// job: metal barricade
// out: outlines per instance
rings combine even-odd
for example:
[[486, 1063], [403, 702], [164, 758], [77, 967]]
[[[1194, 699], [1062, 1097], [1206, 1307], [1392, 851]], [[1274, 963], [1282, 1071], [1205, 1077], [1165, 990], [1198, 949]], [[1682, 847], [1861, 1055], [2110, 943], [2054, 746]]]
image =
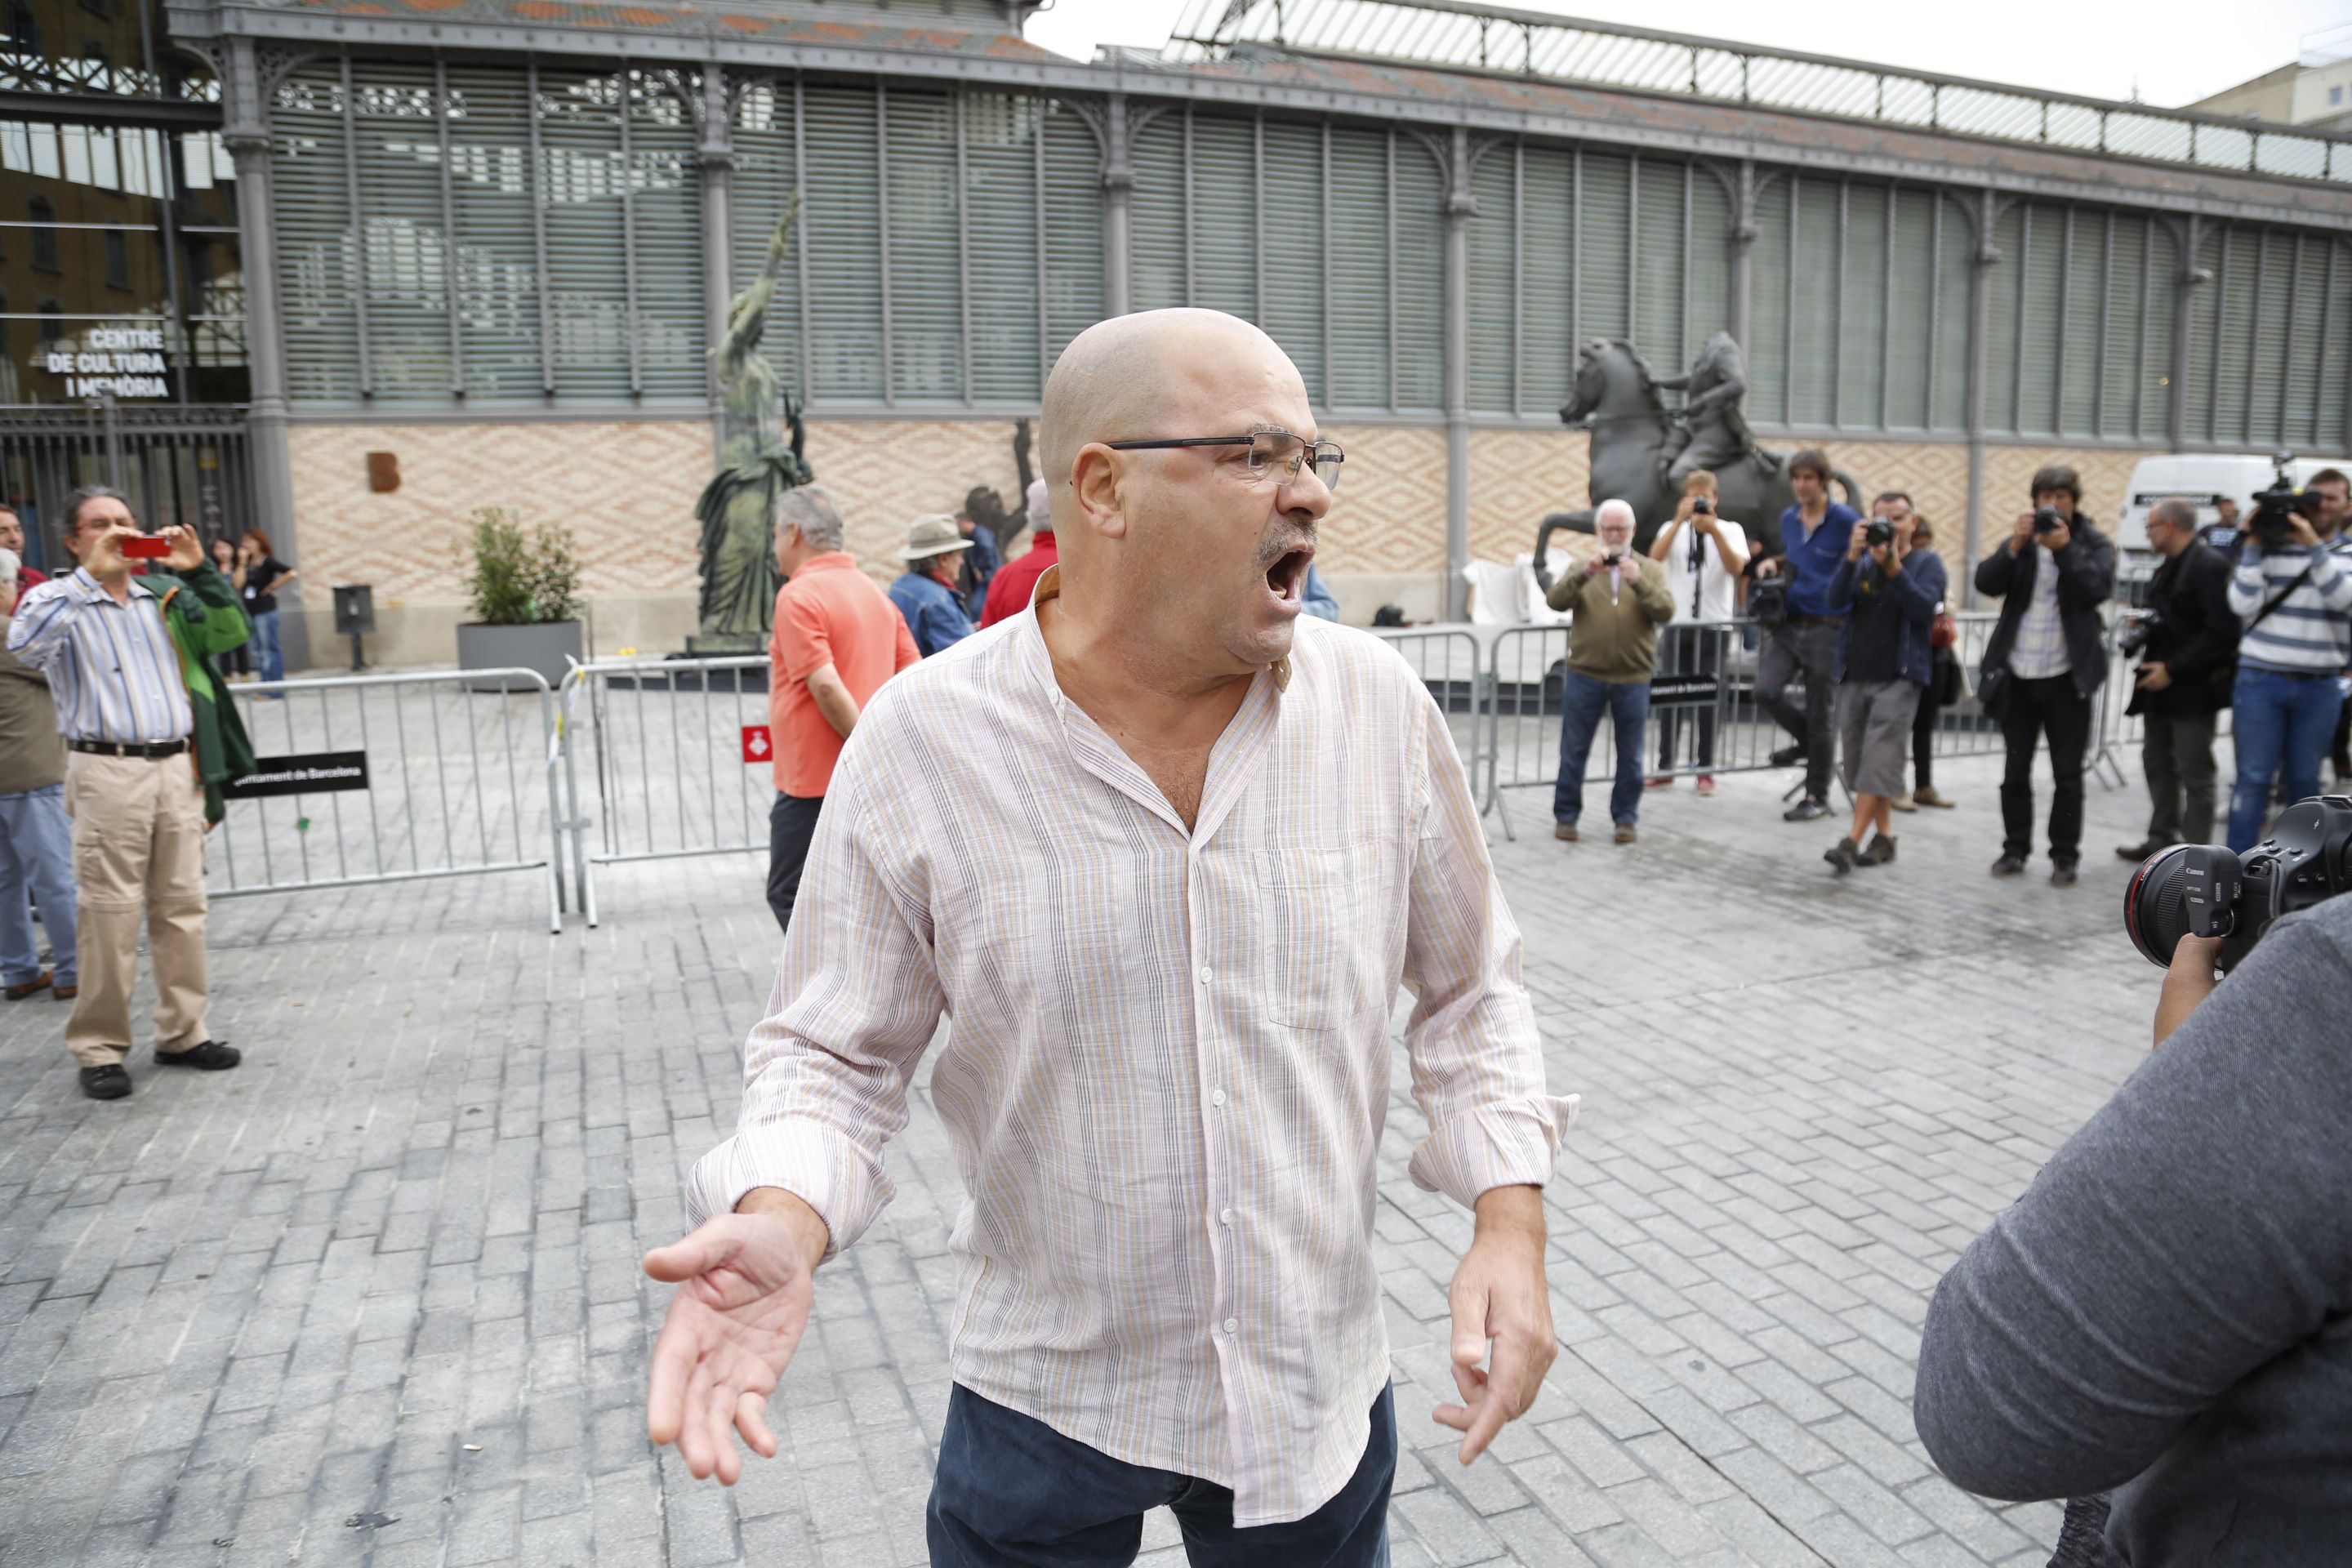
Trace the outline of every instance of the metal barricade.
[[1374, 634], [1395, 649], [1415, 671], [1446, 717], [1457, 752], [1464, 763], [1474, 798], [1477, 797], [1481, 767], [1492, 762], [1479, 751], [1486, 728], [1480, 723], [1491, 688], [1491, 671], [1483, 658], [1477, 636], [1465, 626], [1378, 629]]
[[[1645, 773], [1728, 774], [1773, 768], [1772, 753], [1794, 742], [1757, 697], [1758, 678], [1770, 633], [1750, 622], [1672, 623], [1661, 629], [1652, 704], [1643, 734], [1657, 765]], [[1489, 662], [1487, 781], [1481, 809], [1497, 813], [1507, 837], [1517, 837], [1507, 796], [1512, 789], [1556, 789], [1561, 737], [1569, 633], [1566, 626], [1521, 626], [1506, 628], [1494, 640]], [[1961, 639], [1952, 651], [1963, 672], [1959, 699], [1937, 710], [1930, 744], [1933, 759], [2000, 752], [2000, 727], [1979, 709], [1974, 695], [1978, 671], [1997, 613], [1956, 615]], [[1598, 719], [1584, 776], [1588, 785], [1610, 784], [1617, 769], [1614, 726], [1605, 710]], [[1801, 675], [1787, 689], [1787, 700], [1801, 710], [1804, 697]]]
[[226, 897], [539, 869], [547, 879], [551, 931], [560, 931], [565, 901], [556, 791], [553, 697], [543, 678], [528, 668], [347, 677], [221, 686], [235, 701], [261, 764], [257, 776], [242, 782], [208, 847], [212, 896]]
[[[600, 921], [595, 868], [610, 864], [766, 849], [774, 792], [769, 753], [766, 655], [697, 659], [601, 660], [575, 666], [561, 689], [562, 755], [575, 885], [589, 926]], [[594, 815], [584, 814], [577, 755], [591, 742]]]

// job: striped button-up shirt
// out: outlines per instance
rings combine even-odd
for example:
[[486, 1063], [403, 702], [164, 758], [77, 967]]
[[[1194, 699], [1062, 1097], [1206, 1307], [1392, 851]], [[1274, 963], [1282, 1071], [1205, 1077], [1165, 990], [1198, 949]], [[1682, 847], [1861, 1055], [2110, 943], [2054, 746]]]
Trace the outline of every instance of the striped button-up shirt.
[[8, 649], [47, 676], [66, 740], [126, 743], [170, 742], [188, 737], [194, 725], [178, 658], [156, 595], [139, 576], [131, 577], [127, 603], [118, 603], [89, 572], [79, 569], [34, 588], [19, 603], [8, 633]]
[[1441, 713], [1403, 660], [1366, 633], [1301, 617], [1291, 658], [1259, 675], [1213, 750], [1191, 831], [1149, 777], [1058, 686], [1034, 608], [893, 679], [863, 715], [833, 780], [768, 1012], [745, 1048], [746, 1093], [736, 1133], [695, 1167], [688, 1208], [698, 1223], [761, 1185], [794, 1192], [825, 1219], [835, 1250], [854, 1243], [890, 1197], [882, 1145], [907, 1122], [907, 1086], [943, 1014], [950, 1020], [931, 1084], [968, 1192], [950, 1237], [961, 1277], [950, 1354], [956, 1381], [1116, 1458], [1227, 1485], [1240, 1526], [1304, 1518], [1334, 1496], [1360, 1463], [1389, 1358], [1371, 1247], [1390, 1063], [1388, 1017], [1401, 982], [1416, 998], [1406, 1033], [1413, 1090], [1431, 1129], [1410, 1157], [1412, 1179], [1466, 1205], [1496, 1185], [1545, 1183], [1575, 1102], [1549, 1095], [1514, 923], [1496, 886], [1467, 782]]
[[2011, 673], [2019, 679], [2051, 679], [2071, 671], [2071, 658], [2066, 646], [2059, 604], [2060, 572], [2054, 553], [2039, 542], [2029, 545], [2032, 578], [2026, 607], [2020, 621], [2008, 661]]

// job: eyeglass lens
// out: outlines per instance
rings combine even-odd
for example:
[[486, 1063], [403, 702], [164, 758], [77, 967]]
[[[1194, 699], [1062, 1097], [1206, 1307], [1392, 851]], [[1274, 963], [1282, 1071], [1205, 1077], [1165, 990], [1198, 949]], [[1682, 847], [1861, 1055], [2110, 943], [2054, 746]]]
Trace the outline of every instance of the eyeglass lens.
[[[1260, 432], [1256, 436], [1250, 452], [1250, 468], [1254, 475], [1278, 473], [1283, 483], [1295, 482], [1308, 457], [1310, 447], [1301, 437], [1283, 432]], [[1336, 489], [1342, 461], [1339, 450], [1328, 443], [1316, 443], [1311, 449], [1318, 477], [1328, 488]]]

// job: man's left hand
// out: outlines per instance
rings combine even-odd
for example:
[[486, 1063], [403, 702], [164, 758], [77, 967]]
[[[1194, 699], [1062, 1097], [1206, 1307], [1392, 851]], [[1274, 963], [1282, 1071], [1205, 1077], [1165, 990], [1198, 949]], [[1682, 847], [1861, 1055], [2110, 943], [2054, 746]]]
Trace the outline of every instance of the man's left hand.
[[2062, 518], [2055, 528], [2049, 531], [2039, 535], [2039, 542], [2053, 553], [2063, 551], [2072, 541], [2071, 526]]
[[1465, 1434], [1457, 1458], [1465, 1467], [1486, 1449], [1503, 1426], [1531, 1407], [1559, 1349], [1544, 1261], [1546, 1233], [1540, 1188], [1521, 1185], [1494, 1188], [1479, 1197], [1475, 1237], [1454, 1275], [1449, 1293], [1453, 1324], [1451, 1367], [1465, 1404], [1436, 1406], [1434, 1420]]
[[2173, 681], [2166, 666], [2160, 661], [2152, 661], [2140, 666], [2137, 684], [2139, 689], [2160, 692], [2172, 686]]
[[202, 564], [205, 559], [204, 550], [194, 529], [182, 525], [173, 525], [163, 530], [163, 535], [171, 549], [164, 563], [175, 572], [191, 572]]

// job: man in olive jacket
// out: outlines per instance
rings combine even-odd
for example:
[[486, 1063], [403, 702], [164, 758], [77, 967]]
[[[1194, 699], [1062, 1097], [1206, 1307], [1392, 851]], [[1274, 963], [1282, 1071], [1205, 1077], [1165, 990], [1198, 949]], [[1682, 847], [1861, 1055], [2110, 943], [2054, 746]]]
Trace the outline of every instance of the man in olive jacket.
[[2081, 481], [2072, 466], [2048, 465], [2031, 481], [2034, 510], [2019, 513], [2011, 536], [1974, 572], [1978, 592], [2004, 600], [1981, 665], [1979, 693], [1987, 709], [2002, 725], [2007, 762], [2000, 793], [2005, 844], [1990, 872], [2004, 879], [2022, 872], [2032, 850], [2032, 762], [2037, 741], [2047, 735], [2053, 781], [2049, 836], [2053, 886], [2072, 887], [2077, 879], [2086, 758], [2094, 723], [2093, 696], [2105, 677], [2106, 658], [2100, 609], [2115, 590], [2116, 559], [2114, 544], [2079, 509]]
[[[57, 999], [72, 1000], [78, 990], [76, 932], [78, 898], [72, 866], [70, 825], [63, 805], [67, 755], [47, 679], [0, 647], [0, 982], [9, 1001], [23, 1000], [48, 988]], [[20, 558], [0, 546], [0, 643], [4, 645], [18, 597]], [[27, 893], [37, 901], [54, 960], [54, 969], [42, 969]]]
[[1578, 839], [1584, 771], [1594, 737], [1604, 712], [1614, 718], [1617, 770], [1610, 801], [1616, 844], [1633, 844], [1643, 787], [1642, 750], [1656, 658], [1656, 630], [1676, 613], [1664, 565], [1631, 550], [1636, 519], [1628, 502], [1612, 499], [1601, 505], [1594, 521], [1600, 549], [1550, 586], [1547, 602], [1553, 610], [1572, 612], [1562, 700], [1561, 753], [1555, 791], [1555, 837], [1570, 843]]

